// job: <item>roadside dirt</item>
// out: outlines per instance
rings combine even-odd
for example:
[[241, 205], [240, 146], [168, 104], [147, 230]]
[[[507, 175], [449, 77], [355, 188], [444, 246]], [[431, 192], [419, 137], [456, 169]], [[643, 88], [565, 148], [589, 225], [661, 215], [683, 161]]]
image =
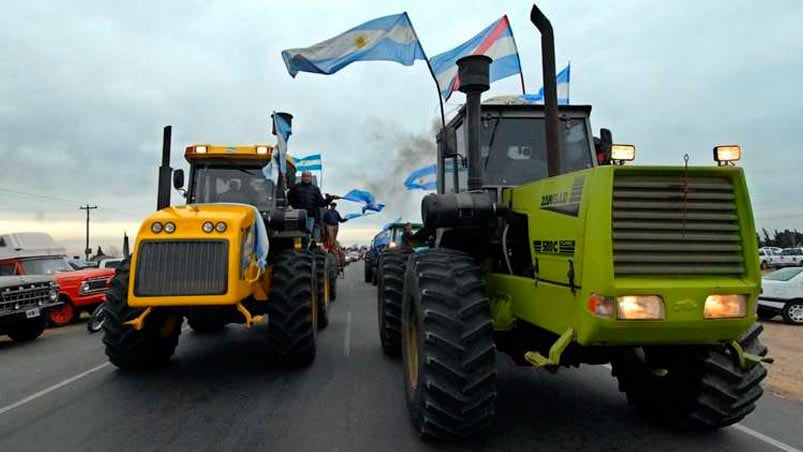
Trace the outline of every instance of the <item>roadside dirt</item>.
[[768, 367], [769, 371], [764, 386], [766, 390], [780, 397], [794, 400], [803, 403], [803, 327], [784, 324], [778, 316], [777, 319], [763, 322], [764, 328], [761, 338], [769, 350], [769, 354], [776, 361]]

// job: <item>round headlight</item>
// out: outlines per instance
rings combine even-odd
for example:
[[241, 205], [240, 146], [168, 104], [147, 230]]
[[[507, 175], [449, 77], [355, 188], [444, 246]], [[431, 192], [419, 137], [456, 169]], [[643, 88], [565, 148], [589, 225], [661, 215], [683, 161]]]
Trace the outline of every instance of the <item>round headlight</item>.
[[207, 233], [211, 233], [213, 231], [214, 227], [213, 223], [209, 222], [205, 222], [202, 226], [202, 230]]
[[163, 230], [163, 226], [162, 224], [158, 222], [154, 222], [151, 226], [151, 231], [154, 233], [159, 233]]
[[171, 222], [167, 222], [164, 226], [164, 231], [167, 233], [172, 233], [176, 230], [176, 226], [175, 224]]
[[215, 227], [216, 230], [221, 233], [226, 231], [227, 227], [226, 223], [222, 222], [218, 222]]
[[57, 289], [53, 288], [52, 288], [49, 293], [49, 296], [50, 300], [55, 302], [58, 298], [59, 293]]

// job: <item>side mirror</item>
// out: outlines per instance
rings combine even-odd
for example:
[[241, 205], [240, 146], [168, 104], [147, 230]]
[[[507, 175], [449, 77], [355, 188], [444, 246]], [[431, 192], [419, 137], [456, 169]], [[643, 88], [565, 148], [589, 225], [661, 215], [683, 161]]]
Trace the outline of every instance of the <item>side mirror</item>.
[[184, 174], [183, 169], [177, 169], [173, 171], [173, 185], [176, 190], [180, 190], [183, 189], [184, 185]]

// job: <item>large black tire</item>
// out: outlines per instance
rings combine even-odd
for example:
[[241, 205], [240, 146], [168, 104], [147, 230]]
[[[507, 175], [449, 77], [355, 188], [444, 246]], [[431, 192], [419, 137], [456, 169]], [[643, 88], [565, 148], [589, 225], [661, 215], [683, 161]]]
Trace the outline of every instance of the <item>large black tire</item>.
[[798, 300], [796, 301], [792, 301], [787, 303], [782, 311], [782, 315], [785, 322], [789, 324], [799, 325], [803, 325], [803, 301]]
[[413, 251], [408, 249], [394, 249], [384, 251], [380, 257], [377, 275], [377, 309], [379, 334], [383, 351], [390, 356], [401, 356], [402, 295], [407, 259]]
[[333, 253], [329, 252], [326, 258], [330, 269], [329, 280], [329, 294], [330, 302], [336, 301], [337, 293], [338, 267], [339, 266], [336, 257]]
[[327, 254], [324, 250], [317, 249], [313, 251], [315, 269], [316, 295], [315, 299], [317, 304], [317, 325], [319, 329], [325, 328], [329, 322], [329, 304], [331, 300], [330, 295], [330, 277], [331, 271], [328, 265]]
[[315, 281], [313, 270], [313, 258], [309, 252], [284, 251], [273, 259], [272, 283], [268, 303], [268, 327], [269, 347], [275, 358], [291, 365], [307, 365], [314, 360], [316, 352], [316, 315], [317, 307], [314, 302], [313, 289]]
[[[619, 389], [627, 395], [628, 402], [649, 415], [683, 426], [699, 429], [716, 429], [736, 423], [754, 410], [756, 401], [764, 394], [760, 382], [767, 376], [767, 371], [761, 364], [747, 370], [742, 370], [727, 347], [719, 345], [699, 348], [683, 348], [645, 349], [642, 360], [632, 349], [618, 354], [612, 361], [612, 372], [619, 382]], [[763, 356], [767, 355], [767, 350], [758, 337], [764, 326], [756, 323], [737, 341], [747, 353]]]
[[127, 303], [130, 266], [129, 261], [125, 261], [117, 271], [106, 298], [106, 317], [103, 323], [105, 351], [111, 362], [120, 369], [133, 370], [156, 367], [166, 364], [175, 351], [180, 333], [183, 317], [169, 314], [156, 309], [148, 315], [141, 330], [136, 330], [124, 323], [135, 318], [143, 312], [144, 308], [131, 308]]
[[39, 337], [44, 332], [44, 320], [40, 318], [33, 318], [35, 319], [26, 320], [13, 325], [8, 328], [6, 334], [13, 340], [19, 342], [24, 342], [31, 341]]
[[364, 282], [367, 283], [372, 283], [373, 281], [373, 259], [366, 258], [364, 262]]
[[496, 393], [496, 368], [492, 321], [489, 300], [485, 294], [484, 278], [471, 257], [461, 252], [443, 249], [433, 249], [414, 254], [408, 261], [404, 287], [402, 335], [402, 351], [407, 404], [416, 431], [422, 436], [443, 439], [461, 438], [481, 433], [492, 426]]
[[778, 313], [767, 309], [762, 309], [760, 306], [757, 310], [757, 315], [760, 320], [770, 320], [776, 316], [778, 315]]

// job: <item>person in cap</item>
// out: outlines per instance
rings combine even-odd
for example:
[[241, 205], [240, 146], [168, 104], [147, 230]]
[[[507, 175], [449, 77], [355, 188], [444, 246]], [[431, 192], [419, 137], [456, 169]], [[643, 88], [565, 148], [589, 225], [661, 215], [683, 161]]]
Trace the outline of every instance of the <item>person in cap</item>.
[[287, 199], [290, 206], [296, 209], [303, 209], [307, 211], [307, 227], [313, 234], [316, 241], [320, 241], [320, 231], [315, 227], [321, 223], [321, 208], [330, 204], [333, 199], [338, 199], [339, 197], [329, 195], [323, 196], [318, 187], [312, 184], [312, 173], [309, 171], [303, 171], [301, 177], [301, 182], [295, 184], [289, 189]]
[[325, 242], [328, 249], [333, 249], [335, 246], [339, 229], [339, 224], [348, 221], [347, 219], [341, 217], [340, 213], [336, 209], [337, 204], [333, 202], [329, 205], [329, 209], [323, 214], [323, 222], [325, 230]]

